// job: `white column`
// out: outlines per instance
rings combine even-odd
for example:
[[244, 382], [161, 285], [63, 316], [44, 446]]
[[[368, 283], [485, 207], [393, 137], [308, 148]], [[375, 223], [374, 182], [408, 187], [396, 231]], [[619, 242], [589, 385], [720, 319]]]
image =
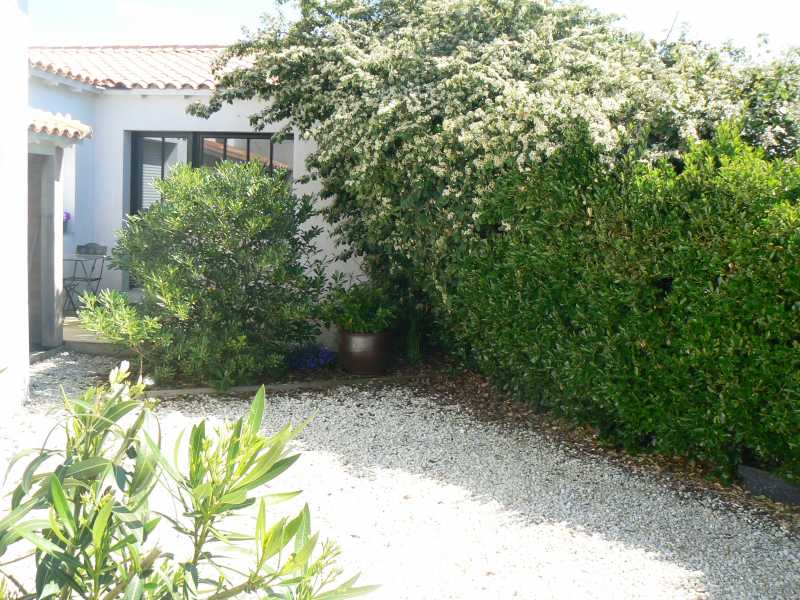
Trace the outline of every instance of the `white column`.
[[42, 347], [49, 348], [60, 346], [63, 341], [63, 197], [59, 175], [61, 167], [62, 149], [56, 148], [55, 155], [46, 157], [42, 170], [41, 195], [41, 281], [42, 304], [41, 317]]
[[0, 179], [5, 199], [0, 226], [0, 276], [4, 287], [0, 296], [0, 395], [0, 408], [5, 411], [11, 406], [21, 404], [27, 396], [29, 359], [27, 289], [27, 134], [29, 120], [27, 101], [28, 77], [27, 50], [27, 19], [25, 2], [17, 0], [0, 0], [0, 70], [3, 74], [3, 111], [0, 117], [3, 127], [3, 139], [0, 143]]

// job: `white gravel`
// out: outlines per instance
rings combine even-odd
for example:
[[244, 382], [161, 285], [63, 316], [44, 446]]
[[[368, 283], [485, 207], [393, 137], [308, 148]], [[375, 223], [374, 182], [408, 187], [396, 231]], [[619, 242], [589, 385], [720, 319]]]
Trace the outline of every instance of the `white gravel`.
[[[581, 456], [534, 432], [508, 429], [474, 420], [456, 406], [444, 406], [429, 394], [395, 386], [275, 395], [270, 397], [267, 426], [271, 431], [287, 422], [319, 413], [298, 444], [304, 453], [299, 463], [276, 481], [275, 491], [304, 489], [302, 500], [311, 506], [313, 528], [342, 545], [345, 572], [363, 572], [362, 583], [380, 583], [382, 589], [368, 597], [378, 600], [454, 600], [574, 598], [800, 598], [800, 540], [750, 512], [726, 509], [714, 496], [683, 495], [650, 478], [631, 474], [601, 458]], [[112, 359], [63, 354], [32, 366], [32, 398], [28, 405], [0, 422], [0, 464], [22, 447], [33, 445], [59, 418], [47, 411], [59, 403], [61, 383], [73, 394], [84, 388], [92, 374], [105, 372], [115, 364]], [[164, 429], [174, 433], [206, 415], [214, 420], [240, 416], [248, 408], [245, 401], [204, 396], [164, 402], [159, 411]]]

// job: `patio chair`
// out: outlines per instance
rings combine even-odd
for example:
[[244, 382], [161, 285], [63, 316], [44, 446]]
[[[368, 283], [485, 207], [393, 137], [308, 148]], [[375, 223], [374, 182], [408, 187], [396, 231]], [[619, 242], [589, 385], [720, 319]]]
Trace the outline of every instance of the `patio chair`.
[[106, 259], [107, 247], [96, 243], [89, 243], [76, 246], [76, 256], [65, 260], [72, 263], [71, 273], [64, 277], [64, 289], [65, 293], [64, 308], [66, 312], [71, 307], [72, 311], [77, 311], [77, 297], [81, 291], [90, 291], [94, 293], [98, 293], [104, 269]]

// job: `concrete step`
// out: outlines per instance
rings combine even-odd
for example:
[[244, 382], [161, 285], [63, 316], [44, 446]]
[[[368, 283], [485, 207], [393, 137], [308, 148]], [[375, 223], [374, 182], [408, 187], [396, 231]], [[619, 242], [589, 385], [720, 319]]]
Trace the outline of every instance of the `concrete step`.
[[94, 355], [103, 355], [124, 358], [128, 358], [134, 356], [131, 352], [125, 348], [110, 342], [88, 331], [82, 327], [77, 317], [67, 317], [64, 319], [63, 334], [63, 348], [64, 350]]

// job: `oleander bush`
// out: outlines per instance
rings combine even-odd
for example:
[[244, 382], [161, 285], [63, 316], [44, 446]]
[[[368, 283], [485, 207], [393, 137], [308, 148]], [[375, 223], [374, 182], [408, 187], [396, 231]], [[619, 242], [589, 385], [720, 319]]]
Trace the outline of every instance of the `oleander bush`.
[[591, 143], [578, 139], [531, 173], [509, 173], [483, 201], [479, 225], [486, 235], [463, 246], [449, 262], [449, 287], [443, 290], [440, 314], [451, 350], [518, 396], [597, 426], [605, 436], [631, 449], [648, 449], [712, 461], [726, 477], [744, 459], [800, 479], [800, 168], [795, 161], [770, 161], [740, 140], [734, 128], [723, 128], [713, 141], [695, 144], [677, 167], [668, 161], [652, 166], [631, 161], [618, 169], [607, 166]]
[[225, 161], [212, 169], [179, 166], [164, 180], [156, 183], [164, 201], [129, 219], [113, 252], [113, 266], [127, 270], [143, 292], [143, 301], [135, 307], [113, 291], [97, 299], [87, 298], [80, 316], [87, 327], [136, 350], [152, 373], [157, 368], [161, 376], [178, 375], [223, 386], [285, 368], [285, 356], [291, 349], [314, 340], [319, 332], [319, 300], [325, 284], [324, 270], [313, 242], [320, 228], [307, 226], [314, 210], [311, 197], [296, 197], [282, 172], [268, 173], [256, 162], [240, 164]]
[[[275, 505], [300, 493], [265, 493], [265, 486], [291, 467], [298, 458], [287, 446], [306, 424], [290, 425], [270, 436], [261, 432], [266, 398], [262, 386], [247, 415], [212, 430], [203, 419], [193, 426], [187, 436], [179, 435], [174, 448], [165, 454], [153, 400], [145, 397], [142, 383], [130, 384], [127, 363], [111, 372], [108, 385], [91, 388], [80, 398], [65, 398], [62, 444], [43, 434], [42, 445], [19, 453], [8, 468], [25, 460], [19, 484], [13, 489], [10, 510], [0, 518], [0, 556], [7, 555], [0, 566], [0, 597], [112, 600], [164, 599], [203, 600], [249, 597], [331, 600], [358, 597], [375, 587], [355, 587], [356, 578], [338, 582], [337, 547], [331, 542], [319, 542], [319, 533], [313, 533], [307, 505], [296, 516], [267, 519]], [[249, 508], [255, 526], [242, 529]]]

